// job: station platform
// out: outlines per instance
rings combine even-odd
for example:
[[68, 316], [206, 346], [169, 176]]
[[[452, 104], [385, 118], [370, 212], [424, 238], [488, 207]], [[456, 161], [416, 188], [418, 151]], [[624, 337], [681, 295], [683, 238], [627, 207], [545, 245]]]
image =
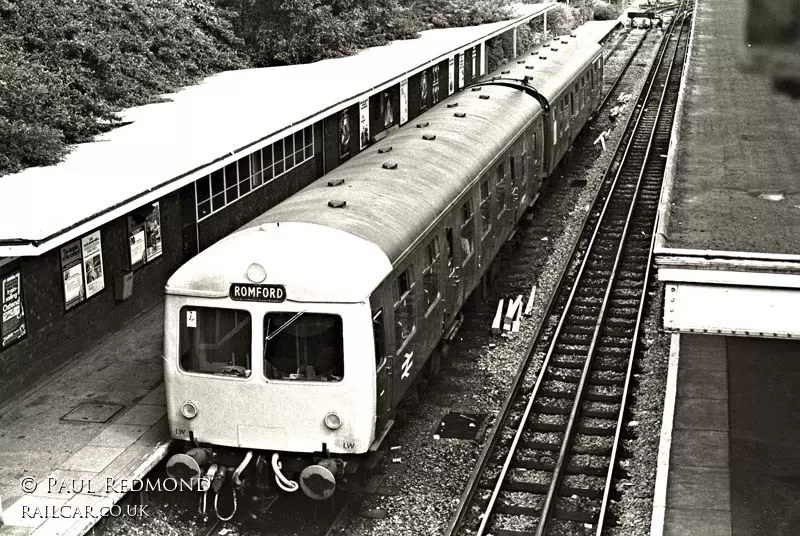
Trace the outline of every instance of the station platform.
[[796, 412], [800, 398], [795, 388], [800, 382], [800, 341], [674, 334], [672, 344], [651, 529], [651, 536], [703, 535], [708, 536], [787, 536], [795, 534], [800, 522], [800, 413]]
[[800, 337], [800, 315], [796, 315], [796, 304], [800, 298], [800, 184], [797, 180], [800, 163], [794, 149], [800, 145], [800, 102], [773, 89], [771, 78], [748, 67], [746, 49], [747, 4], [743, 1], [696, 0], [689, 50], [676, 111], [659, 212], [654, 253], [659, 279], [666, 284], [664, 327], [672, 331], [785, 338]]
[[81, 536], [95, 524], [104, 507], [111, 507], [129, 491], [134, 480], [143, 477], [168, 453], [169, 443], [166, 416], [162, 358], [163, 304], [157, 304], [131, 320], [124, 329], [110, 333], [85, 352], [51, 374], [21, 395], [0, 406], [0, 497], [2, 501], [0, 535]]

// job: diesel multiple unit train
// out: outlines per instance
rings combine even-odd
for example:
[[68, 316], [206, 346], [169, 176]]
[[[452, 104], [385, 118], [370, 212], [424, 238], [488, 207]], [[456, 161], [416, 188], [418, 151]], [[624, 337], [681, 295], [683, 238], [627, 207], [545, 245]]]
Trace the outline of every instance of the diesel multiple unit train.
[[526, 209], [533, 203], [543, 178], [548, 177], [601, 102], [603, 71], [601, 48], [592, 38], [558, 37], [540, 51], [455, 94], [187, 262], [167, 281], [165, 311], [165, 381], [171, 438], [186, 442], [186, 451], [168, 460], [168, 472], [181, 478], [199, 477], [218, 491], [225, 481], [236, 489], [244, 483], [302, 492], [314, 499], [330, 498], [338, 479], [345, 478], [378, 451], [394, 423], [398, 405], [417, 377], [438, 369], [438, 344], [455, 328], [461, 308]]

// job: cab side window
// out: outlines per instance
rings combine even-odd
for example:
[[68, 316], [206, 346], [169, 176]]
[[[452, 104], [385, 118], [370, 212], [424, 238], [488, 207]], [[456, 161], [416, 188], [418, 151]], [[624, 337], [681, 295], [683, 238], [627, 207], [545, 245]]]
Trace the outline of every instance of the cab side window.
[[385, 349], [384, 322], [383, 309], [378, 309], [373, 315], [372, 321], [373, 327], [373, 334], [376, 366], [380, 366], [386, 354]]

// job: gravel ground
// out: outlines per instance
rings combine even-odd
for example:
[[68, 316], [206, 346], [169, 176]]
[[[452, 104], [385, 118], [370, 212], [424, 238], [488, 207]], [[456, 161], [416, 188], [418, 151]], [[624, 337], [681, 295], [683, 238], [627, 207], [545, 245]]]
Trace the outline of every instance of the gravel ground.
[[[484, 303], [470, 305], [465, 312], [465, 322], [450, 352], [451, 365], [421, 393], [420, 404], [411, 413], [406, 425], [392, 434], [389, 464], [382, 482], [375, 492], [365, 495], [355, 507], [342, 534], [375, 535], [436, 535], [444, 533], [482, 448], [483, 432], [474, 440], [442, 438], [437, 433], [442, 418], [449, 412], [488, 414], [488, 426], [505, 397], [520, 360], [531, 341], [553, 288], [578, 236], [579, 228], [617, 143], [631, 106], [625, 106], [615, 122], [602, 116], [588, 126], [576, 142], [572, 152], [550, 181], [549, 192], [543, 194], [528, 223], [523, 224], [513, 242], [505, 246], [498, 259], [500, 275]], [[653, 286], [644, 336], [647, 348], [642, 354], [634, 388], [633, 422], [628, 424], [632, 434], [625, 442], [629, 478], [618, 485], [626, 491], [617, 507], [621, 524], [612, 534], [620, 536], [648, 534], [668, 351], [667, 337], [660, 334], [660, 288]], [[109, 520], [100, 532], [107, 535], [160, 534], [180, 536], [199, 534], [203, 524], [192, 520], [196, 497], [152, 495], [148, 518]], [[238, 523], [225, 525], [228, 535], [285, 534], [318, 534], [322, 519], [331, 506], [321, 503], [311, 515], [307, 503], [291, 499], [269, 512], [257, 526], [246, 524], [247, 512], [237, 517]], [[532, 317], [524, 318], [519, 332], [487, 335], [498, 299], [529, 293], [532, 281], [538, 285]], [[655, 52], [657, 36], [654, 32], [642, 48], [643, 58], [631, 65], [640, 86]], [[607, 77], [622, 65], [624, 54], [615, 53], [606, 66]], [[536, 260], [525, 270], [513, 262], [522, 251]], [[605, 152], [592, 143], [601, 132], [608, 130]], [[568, 186], [575, 179], [587, 179], [587, 185], [579, 188]], [[485, 432], [485, 427], [475, 425], [476, 431]]]

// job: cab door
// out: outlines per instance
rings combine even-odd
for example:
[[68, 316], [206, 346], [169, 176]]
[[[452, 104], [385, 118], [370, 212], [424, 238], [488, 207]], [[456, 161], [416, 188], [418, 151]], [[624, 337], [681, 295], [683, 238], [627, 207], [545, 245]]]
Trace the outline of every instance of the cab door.
[[381, 436], [388, 423], [392, 409], [391, 357], [387, 344], [388, 338], [386, 315], [381, 294], [372, 297], [371, 304], [373, 339], [375, 352], [376, 374], [376, 404], [375, 409], [376, 423], [375, 430], [376, 438]]

